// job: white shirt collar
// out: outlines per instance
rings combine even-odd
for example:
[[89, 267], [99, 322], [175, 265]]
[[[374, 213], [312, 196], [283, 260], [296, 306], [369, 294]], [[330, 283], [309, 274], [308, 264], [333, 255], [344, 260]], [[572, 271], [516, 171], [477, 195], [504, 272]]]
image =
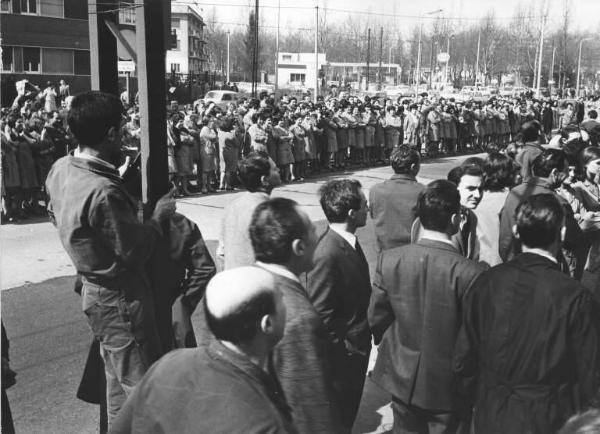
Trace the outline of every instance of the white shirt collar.
[[333, 226], [330, 225], [329, 228], [334, 231], [338, 234], [345, 240], [349, 243], [352, 248], [356, 250], [356, 243], [357, 239], [355, 235], [347, 231], [341, 229], [337, 227]]
[[418, 239], [424, 239], [432, 241], [440, 242], [448, 244], [454, 247], [455, 247], [454, 243], [450, 240], [443, 239], [439, 238], [431, 238], [426, 236], [422, 236]]
[[300, 284], [301, 283], [298, 277], [285, 267], [279, 264], [270, 264], [259, 261], [256, 261], [256, 265], [269, 271], [273, 273], [292, 280]]
[[535, 254], [544, 257], [550, 260], [556, 264], [558, 264], [558, 262], [556, 258], [548, 252], [542, 249], [536, 248], [524, 248], [522, 253], [526, 253]]

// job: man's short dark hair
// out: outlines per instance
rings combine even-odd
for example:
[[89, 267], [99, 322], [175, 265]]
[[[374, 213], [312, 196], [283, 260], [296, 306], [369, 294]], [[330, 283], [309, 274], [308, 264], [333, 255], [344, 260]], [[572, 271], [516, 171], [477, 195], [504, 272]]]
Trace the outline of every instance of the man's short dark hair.
[[530, 142], [535, 141], [539, 139], [540, 126], [539, 122], [535, 121], [529, 121], [522, 124], [520, 132], [523, 142]]
[[117, 96], [108, 93], [96, 91], [91, 91], [76, 95], [72, 100], [67, 119], [70, 130], [81, 145], [84, 146], [93, 147], [101, 143], [107, 135], [111, 127], [119, 129], [122, 121], [123, 105]]
[[425, 189], [419, 194], [416, 210], [422, 226], [426, 229], [444, 233], [447, 229], [453, 214], [457, 214], [460, 209], [460, 195], [455, 184], [449, 181], [443, 180], [436, 180], [427, 185]]
[[268, 155], [265, 152], [259, 151], [257, 152], [252, 152], [238, 162], [238, 175], [245, 188], [250, 192], [255, 192], [260, 190], [262, 186], [262, 176], [269, 176], [271, 168]]
[[208, 327], [217, 339], [227, 341], [236, 344], [251, 341], [259, 330], [261, 318], [266, 315], [274, 314], [276, 310], [276, 305], [274, 293], [270, 291], [260, 291], [244, 303], [240, 304], [237, 309], [220, 318], [216, 318], [209, 310], [206, 303], [206, 298], [204, 298], [204, 308]]
[[418, 165], [420, 161], [419, 152], [407, 145], [400, 145], [393, 150], [390, 156], [390, 162], [392, 168], [396, 174], [405, 174], [409, 172], [413, 164]]
[[556, 169], [560, 172], [563, 172], [568, 166], [566, 155], [563, 150], [553, 149], [546, 149], [537, 157], [536, 157], [531, 166], [533, 175], [537, 177], [548, 178], [554, 169]]
[[360, 193], [361, 185], [358, 180], [348, 179], [332, 180], [323, 185], [319, 190], [321, 206], [327, 219], [331, 223], [342, 223], [346, 221], [349, 210], [356, 210], [360, 209], [362, 201]]
[[597, 111], [593, 109], [588, 112], [588, 117], [591, 119], [597, 119], [598, 115]]
[[515, 219], [520, 241], [526, 246], [532, 248], [540, 248], [547, 249], [556, 239], [563, 224], [565, 215], [562, 206], [556, 197], [552, 194], [539, 194], [531, 196], [520, 203], [515, 212]]
[[483, 178], [484, 174], [481, 166], [477, 165], [462, 165], [454, 168], [449, 171], [447, 176], [447, 180], [451, 182], [457, 186], [459, 185], [462, 177], [466, 175], [481, 177]]
[[278, 264], [284, 264], [289, 261], [292, 256], [292, 244], [295, 239], [306, 239], [308, 229], [305, 221], [298, 211], [296, 202], [286, 198], [273, 198], [258, 205], [253, 214], [249, 228], [250, 236], [256, 260], [267, 263]]

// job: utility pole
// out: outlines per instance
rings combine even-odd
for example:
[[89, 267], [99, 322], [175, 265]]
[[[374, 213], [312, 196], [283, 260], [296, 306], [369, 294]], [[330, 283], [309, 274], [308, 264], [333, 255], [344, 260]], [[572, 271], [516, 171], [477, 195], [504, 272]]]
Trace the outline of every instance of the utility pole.
[[431, 89], [433, 86], [432, 87], [433, 72], [433, 67], [434, 51], [436, 43], [437, 43], [432, 36], [431, 44], [430, 63], [429, 88]]
[[381, 27], [380, 30], [380, 41], [379, 64], [378, 73], [379, 79], [378, 84], [379, 90], [381, 90], [382, 80], [382, 66], [383, 46], [383, 27]]
[[542, 18], [540, 38], [539, 49], [539, 55], [537, 65], [537, 73], [536, 94], [539, 98], [540, 95], [541, 79], [542, 66], [543, 54], [543, 45], [546, 19], [547, 15], [547, 9], [546, 2], [544, 2], [543, 16]]
[[259, 40], [258, 36], [259, 32], [259, 0], [255, 0], [255, 19], [254, 48], [253, 52], [252, 73], [252, 95], [255, 99], [257, 97], [258, 83], [258, 62]]
[[146, 209], [152, 209], [157, 200], [169, 191], [167, 159], [166, 106], [165, 102], [166, 88], [165, 72], [166, 42], [170, 33], [170, 19], [171, 3], [160, 0], [136, 0], [136, 36], [138, 71], [138, 80], [140, 115], [140, 126], [142, 190], [142, 199]]
[[420, 18], [419, 34], [418, 43], [417, 63], [416, 67], [415, 88], [415, 98], [417, 101], [419, 93], [420, 75], [421, 54], [422, 50], [422, 28], [423, 26], [422, 21], [423, 17], [421, 15]]
[[228, 84], [230, 81], [230, 31], [227, 31], [227, 53], [226, 80]]
[[[551, 86], [548, 87], [551, 89], [554, 87], [554, 70], [555, 58], [556, 48], [554, 45], [554, 41], [553, 41], [552, 60], [550, 72], [550, 76], [549, 80], [552, 81]], [[552, 91], [551, 94], [552, 96]]]
[[280, 46], [279, 48], [280, 28], [280, 0], [278, 0], [277, 24], [276, 41], [276, 47], [275, 70], [275, 79], [274, 88], [276, 92], [278, 89], [278, 70], [279, 52]]
[[314, 42], [315, 60], [315, 83], [314, 100], [315, 104], [317, 102], [317, 98], [319, 86], [319, 79], [318, 46], [318, 5], [315, 8], [315, 38]]
[[581, 66], [581, 62], [582, 46], [584, 41], [592, 39], [590, 38], [585, 38], [580, 41], [579, 46], [578, 65], [577, 70], [576, 91], [576, 96], [579, 96], [580, 92], [580, 84]]
[[479, 62], [480, 52], [481, 32], [481, 27], [479, 28], [478, 37], [477, 50], [476, 61], [474, 79], [474, 86], [476, 86], [477, 82], [477, 78], [479, 70]]
[[368, 91], [369, 82], [370, 68], [370, 48], [371, 30], [372, 29], [368, 28], [367, 48], [366, 69], [366, 89], [364, 90]]

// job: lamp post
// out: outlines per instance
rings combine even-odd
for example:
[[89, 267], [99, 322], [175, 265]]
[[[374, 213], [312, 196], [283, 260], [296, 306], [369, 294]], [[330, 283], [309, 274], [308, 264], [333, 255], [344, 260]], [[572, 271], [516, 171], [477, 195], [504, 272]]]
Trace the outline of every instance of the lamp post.
[[417, 62], [416, 81], [415, 94], [418, 96], [419, 91], [420, 77], [421, 51], [422, 53], [422, 30], [423, 24], [422, 20], [425, 15], [431, 15], [443, 12], [443, 9], [437, 9], [439, 10], [432, 11], [424, 14], [420, 14], [419, 19], [420, 23], [419, 28], [418, 51]]
[[451, 34], [448, 36], [447, 45], [447, 52], [448, 58], [446, 62], [445, 82], [445, 86], [447, 87], [448, 83], [449, 63], [450, 57], [450, 43], [454, 36], [455, 35]]
[[579, 96], [580, 90], [580, 77], [581, 61], [582, 45], [584, 41], [592, 39], [590, 38], [585, 38], [580, 41], [579, 45], [578, 66], [577, 70], [576, 91], [576, 95]]

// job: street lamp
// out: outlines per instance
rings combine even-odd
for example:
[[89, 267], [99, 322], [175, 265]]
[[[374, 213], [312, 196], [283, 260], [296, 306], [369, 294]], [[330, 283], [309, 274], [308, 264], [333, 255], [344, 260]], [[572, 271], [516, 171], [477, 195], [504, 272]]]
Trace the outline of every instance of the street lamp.
[[455, 35], [451, 34], [448, 36], [447, 43], [447, 53], [446, 67], [445, 80], [445, 85], [447, 88], [448, 82], [449, 65], [450, 55], [450, 43], [454, 36]]
[[419, 29], [418, 50], [417, 63], [416, 86], [415, 90], [415, 94], [418, 96], [419, 91], [420, 77], [421, 52], [422, 48], [421, 46], [422, 34], [422, 29], [423, 25], [422, 20], [425, 15], [427, 16], [443, 12], [443, 9], [437, 9], [439, 10], [432, 11], [424, 14], [420, 14], [419, 17], [420, 24]]
[[580, 88], [580, 76], [581, 60], [582, 46], [583, 42], [587, 40], [591, 40], [593, 38], [584, 38], [580, 41], [579, 45], [578, 66], [577, 70], [576, 91], [576, 95], [579, 96]]

